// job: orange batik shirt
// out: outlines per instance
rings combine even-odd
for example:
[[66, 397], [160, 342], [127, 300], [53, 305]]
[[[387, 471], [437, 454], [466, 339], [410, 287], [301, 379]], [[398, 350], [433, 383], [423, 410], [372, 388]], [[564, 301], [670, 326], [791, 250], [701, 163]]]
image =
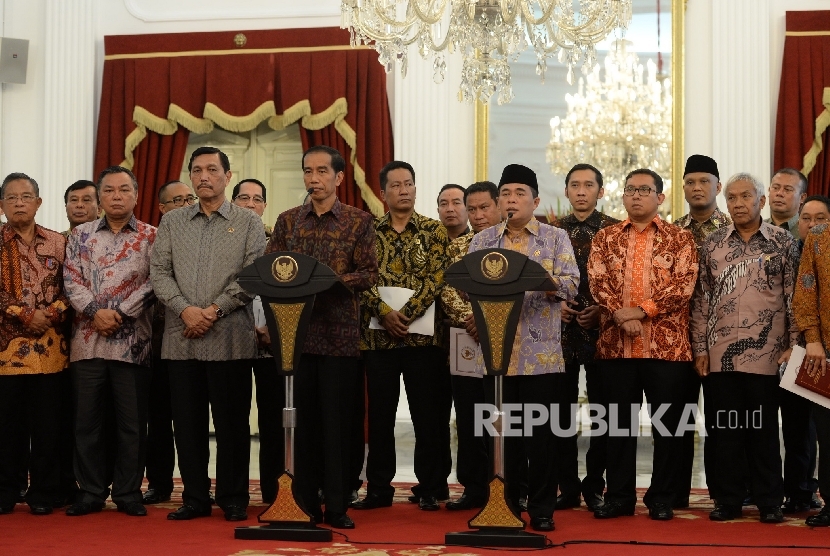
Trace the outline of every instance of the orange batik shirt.
[[[689, 339], [689, 303], [696, 283], [698, 271], [698, 257], [693, 235], [688, 231], [669, 224], [657, 215], [641, 233], [629, 220], [599, 230], [593, 241], [587, 269], [591, 294], [602, 309], [600, 320], [600, 335], [597, 346], [596, 359], [639, 358], [658, 359], [670, 361], [691, 361], [692, 355]], [[643, 335], [632, 338], [626, 336], [613, 320], [613, 313], [622, 308], [640, 306], [647, 316], [642, 322]]]

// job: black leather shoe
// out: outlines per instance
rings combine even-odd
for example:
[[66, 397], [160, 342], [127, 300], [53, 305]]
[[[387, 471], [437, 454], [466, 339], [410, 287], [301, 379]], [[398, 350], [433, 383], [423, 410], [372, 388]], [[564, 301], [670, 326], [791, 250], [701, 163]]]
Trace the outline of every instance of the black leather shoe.
[[440, 507], [435, 497], [433, 496], [421, 496], [419, 503], [419, 509], [426, 511], [436, 511], [440, 509]]
[[485, 502], [482, 500], [477, 500], [467, 496], [465, 493], [455, 501], [449, 501], [445, 504], [446, 510], [465, 510], [483, 507]]
[[579, 507], [580, 505], [580, 496], [577, 492], [577, 494], [565, 495], [559, 495], [556, 500], [555, 506], [555, 510], [561, 510]]
[[716, 504], [714, 510], [710, 512], [709, 519], [713, 521], [730, 521], [741, 517], [742, 513], [741, 506], [721, 504]]
[[528, 510], [528, 500], [527, 496], [525, 496], [519, 498], [519, 507], [522, 512], [527, 512]]
[[540, 531], [545, 532], [552, 531], [556, 528], [554, 522], [552, 518], [540, 517], [535, 517], [531, 519], [531, 528], [536, 531]]
[[821, 509], [823, 505], [822, 502], [817, 493], [812, 493], [810, 504], [811, 509]]
[[189, 520], [200, 517], [206, 517], [211, 515], [211, 508], [209, 507], [205, 510], [199, 510], [188, 504], [181, 505], [181, 507], [167, 515], [167, 520]]
[[14, 504], [6, 506], [0, 505], [0, 515], [8, 514], [13, 512], [14, 510]]
[[242, 521], [247, 520], [248, 517], [246, 508], [241, 506], [235, 505], [229, 505], [223, 508], [224, 514], [226, 521]]
[[81, 516], [96, 512], [100, 512], [104, 508], [104, 503], [94, 503], [82, 501], [70, 506], [65, 512], [67, 516]]
[[603, 498], [601, 494], [593, 493], [588, 493], [590, 494], [583, 493], [583, 498], [589, 510], [595, 511], [601, 507], [604, 503]]
[[154, 489], [148, 489], [144, 494], [142, 498], [144, 504], [149, 505], [157, 504], [163, 502], [169, 501], [171, 498], [171, 493], [169, 492], [165, 493]]
[[766, 506], [759, 508], [760, 518], [760, 523], [782, 523], [784, 520], [784, 516], [780, 506]]
[[654, 503], [649, 509], [649, 517], [653, 520], [658, 520], [667, 521], [673, 519], [673, 512], [672, 508], [668, 504], [662, 503]]
[[407, 499], [410, 503], [414, 503], [417, 504], [420, 502], [420, 498], [422, 498], [418, 495], [410, 495]]
[[367, 510], [385, 507], [390, 507], [392, 504], [392, 498], [384, 498], [375, 494], [368, 494], [364, 499], [354, 503], [352, 507], [358, 510]]
[[347, 514], [331, 513], [327, 512], [324, 516], [324, 522], [334, 528], [345, 529], [354, 529], [355, 525], [351, 518]]
[[142, 503], [138, 502], [129, 502], [121, 504], [117, 504], [117, 510], [126, 514], [129, 516], [134, 516], [139, 517], [147, 515], [147, 511], [145, 507]]
[[791, 498], [787, 498], [784, 502], [781, 508], [783, 514], [791, 514], [805, 512], [810, 509], [810, 501], [798, 501]]
[[610, 502], [606, 501], [601, 507], [594, 511], [594, 517], [601, 519], [616, 518], [622, 516], [633, 516], [634, 514], [635, 504], [624, 504], [616, 502]]
[[816, 527], [826, 527], [830, 526], [830, 509], [826, 505], [818, 514], [812, 515], [807, 518], [805, 522], [807, 526]]
[[30, 503], [30, 513], [34, 515], [50, 515], [53, 511], [53, 507], [47, 504], [37, 503]]

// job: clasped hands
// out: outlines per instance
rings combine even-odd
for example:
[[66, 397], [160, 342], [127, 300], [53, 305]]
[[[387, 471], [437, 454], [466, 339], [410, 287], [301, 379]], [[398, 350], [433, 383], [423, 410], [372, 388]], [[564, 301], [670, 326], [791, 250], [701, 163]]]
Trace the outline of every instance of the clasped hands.
[[189, 339], [194, 339], [203, 337], [218, 319], [214, 305], [211, 305], [206, 308], [200, 308], [196, 306], [189, 306], [181, 313], [180, 317], [183, 321], [185, 325], [183, 336]]
[[36, 336], [42, 336], [51, 326], [51, 322], [45, 312], [41, 309], [37, 309], [28, 325], [26, 327], [27, 331]]
[[571, 323], [575, 318], [578, 325], [585, 329], [594, 329], [599, 326], [600, 308], [598, 305], [593, 305], [578, 311], [572, 308], [577, 303], [574, 301], [561, 301], [561, 319], [563, 323]]
[[107, 337], [113, 334], [122, 325], [122, 317], [116, 310], [110, 309], [98, 309], [94, 315], [92, 324], [98, 334], [104, 337]]
[[639, 307], [628, 307], [617, 310], [613, 313], [613, 317], [615, 324], [620, 327], [625, 335], [629, 337], [635, 337], [643, 334], [642, 321], [647, 316], [643, 310]]
[[411, 318], [405, 316], [404, 314], [396, 310], [392, 310], [379, 320], [381, 324], [392, 337], [399, 339], [404, 339], [408, 333], [408, 326]]

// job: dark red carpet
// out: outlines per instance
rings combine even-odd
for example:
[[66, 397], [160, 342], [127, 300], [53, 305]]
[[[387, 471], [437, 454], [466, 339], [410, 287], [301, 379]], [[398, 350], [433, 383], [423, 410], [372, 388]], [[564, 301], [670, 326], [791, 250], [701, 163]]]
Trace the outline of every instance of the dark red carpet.
[[[412, 556], [478, 554], [504, 554], [516, 551], [505, 549], [491, 549], [444, 546], [444, 532], [467, 530], [466, 522], [476, 512], [422, 511], [404, 500], [409, 491], [400, 484], [395, 503], [391, 508], [363, 511], [349, 511], [358, 528], [334, 533], [334, 542], [327, 545], [235, 540], [232, 533], [237, 525], [256, 525], [256, 517], [265, 507], [261, 505], [251, 505], [248, 522], [230, 523], [225, 521], [219, 508], [215, 508], [211, 517], [185, 522], [167, 521], [166, 514], [180, 505], [178, 496], [170, 503], [148, 507], [149, 515], [144, 518], [126, 517], [109, 504], [103, 512], [82, 517], [66, 517], [60, 509], [50, 516], [38, 517], [28, 514], [28, 506], [19, 504], [13, 514], [0, 516], [0, 556], [59, 554], [63, 555], [114, 554], [129, 556], [164, 554], [189, 555], [331, 555]], [[547, 535], [553, 550], [570, 555], [647, 555], [722, 554], [726, 555], [765, 554], [818, 554], [830, 551], [830, 529], [810, 529], [804, 525], [805, 514], [787, 518], [785, 523], [774, 526], [757, 522], [757, 509], [745, 509], [744, 518], [735, 522], [715, 523], [707, 520], [711, 505], [704, 491], [693, 496], [692, 509], [679, 511], [671, 522], [652, 522], [645, 508], [638, 505], [637, 516], [598, 521], [585, 507], [555, 513], [556, 531]], [[252, 492], [252, 500], [259, 501], [259, 492]]]

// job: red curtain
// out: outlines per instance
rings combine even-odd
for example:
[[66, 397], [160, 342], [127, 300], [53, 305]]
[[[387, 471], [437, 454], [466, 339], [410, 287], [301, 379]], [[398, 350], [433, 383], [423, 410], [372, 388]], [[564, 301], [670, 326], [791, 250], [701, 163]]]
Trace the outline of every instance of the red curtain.
[[95, 160], [96, 172], [111, 164], [125, 164], [134, 169], [140, 185], [140, 204], [135, 212], [140, 220], [158, 222], [156, 195], [159, 185], [180, 176], [189, 132], [208, 133], [214, 124], [233, 132], [247, 132], [266, 120], [275, 130], [299, 121], [304, 148], [324, 143], [340, 150], [347, 162], [346, 178], [338, 193], [342, 201], [379, 214], [384, 210], [379, 198], [378, 174], [383, 165], [393, 158], [393, 143], [384, 72], [373, 49], [348, 47], [349, 32], [335, 28], [120, 36], [105, 36], [105, 61]]
[[[774, 158], [775, 169], [788, 166], [800, 169], [808, 174], [808, 194], [826, 194], [830, 192], [830, 137], [825, 128], [830, 120], [830, 89], [825, 95], [825, 89], [830, 87], [830, 11], [786, 12], [786, 35], [779, 96], [776, 128]], [[820, 144], [816, 139], [817, 125], [819, 130]]]

